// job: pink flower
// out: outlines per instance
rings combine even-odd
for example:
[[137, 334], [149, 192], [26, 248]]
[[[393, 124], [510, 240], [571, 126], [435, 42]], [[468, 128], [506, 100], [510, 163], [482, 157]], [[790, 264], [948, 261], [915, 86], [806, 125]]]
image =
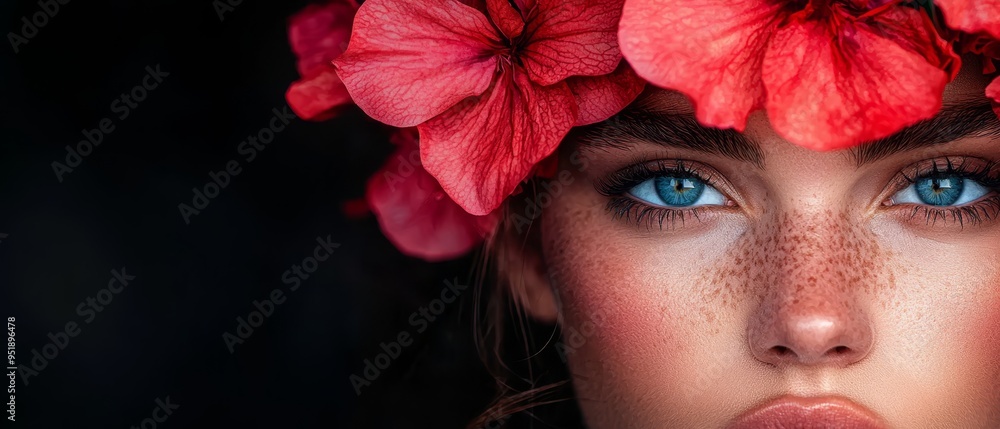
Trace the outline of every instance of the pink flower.
[[341, 55], [346, 48], [351, 34], [351, 27], [358, 5], [354, 0], [336, 0], [323, 5], [310, 5], [290, 19], [289, 37], [292, 48], [298, 58], [297, 68], [302, 78], [291, 85], [286, 93], [286, 98], [291, 108], [299, 117], [309, 120], [325, 120], [335, 115], [339, 108], [351, 103], [350, 95], [337, 75], [331, 61]]
[[883, 137], [936, 114], [941, 106], [943, 89], [958, 70], [959, 58], [938, 34], [925, 13], [890, 0], [626, 0], [619, 33], [623, 54], [640, 76], [661, 87], [679, 90], [692, 98], [698, 120], [707, 125], [744, 130], [749, 113], [765, 108], [774, 129], [788, 141], [816, 150], [840, 149]]
[[411, 128], [396, 133], [392, 138], [399, 148], [380, 170], [369, 180], [366, 198], [384, 233], [393, 244], [405, 254], [434, 262], [456, 258], [466, 253], [481, 243], [496, 228], [499, 218], [495, 213], [485, 216], [470, 215], [446, 195], [436, 181], [422, 167], [416, 138]]
[[494, 211], [530, 172], [536, 163], [553, 153], [572, 126], [604, 120], [634, 100], [644, 85], [621, 60], [616, 34], [622, 3], [614, 1], [584, 0], [565, 2], [557, 0], [516, 0], [516, 7], [506, 0], [489, 0], [465, 3], [454, 0], [367, 0], [357, 13], [354, 32], [347, 53], [333, 62], [358, 106], [376, 120], [398, 127], [417, 127], [420, 134], [420, 154], [424, 166], [450, 197], [469, 213], [483, 215]]

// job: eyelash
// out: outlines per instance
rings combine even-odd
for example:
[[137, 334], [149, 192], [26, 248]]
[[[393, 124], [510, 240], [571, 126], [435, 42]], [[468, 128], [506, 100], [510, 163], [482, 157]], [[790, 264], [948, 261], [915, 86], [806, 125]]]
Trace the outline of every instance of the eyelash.
[[992, 194], [966, 205], [951, 207], [936, 207], [928, 205], [899, 204], [899, 206], [913, 205], [907, 220], [913, 221], [922, 216], [926, 225], [936, 225], [939, 220], [955, 223], [964, 228], [967, 224], [975, 226], [1000, 217], [1000, 171], [995, 171], [1000, 167], [1000, 163], [982, 161], [979, 166], [972, 165], [974, 158], [945, 158], [926, 161], [908, 169], [900, 174], [897, 191], [928, 177], [952, 175], [975, 181], [992, 192]]
[[[691, 216], [700, 222], [702, 212], [710, 208], [718, 209], [718, 206], [711, 207], [671, 208], [653, 206], [639, 201], [628, 195], [629, 191], [645, 181], [658, 176], [670, 176], [682, 178], [694, 178], [702, 181], [707, 185], [717, 188], [715, 174], [708, 173], [691, 162], [682, 160], [662, 161], [651, 162], [638, 162], [614, 173], [599, 181], [596, 186], [599, 193], [610, 198], [606, 208], [612, 213], [614, 219], [621, 219], [640, 226], [644, 224], [649, 228], [656, 226], [662, 230], [666, 221], [669, 228], [676, 228], [678, 221], [682, 227]], [[727, 208], [732, 203], [727, 198]]]
[[[691, 161], [679, 160], [665, 161], [661, 160], [653, 162], [637, 162], [602, 179], [596, 185], [598, 192], [610, 199], [606, 207], [616, 220], [621, 219], [639, 226], [645, 224], [648, 229], [656, 226], [662, 230], [665, 222], [672, 229], [684, 225], [690, 217], [701, 222], [701, 216], [707, 210], [720, 207], [667, 208], [648, 205], [628, 195], [629, 191], [646, 180], [659, 176], [689, 177], [698, 179], [718, 189], [716, 174], [708, 172]], [[936, 225], [939, 220], [955, 223], [962, 227], [966, 225], [979, 225], [985, 222], [1000, 218], [1000, 162], [981, 161], [980, 166], [974, 166], [971, 158], [944, 158], [925, 161], [900, 173], [893, 186], [894, 194], [924, 178], [938, 175], [943, 176], [952, 175], [975, 181], [990, 190], [992, 194], [975, 202], [961, 206], [940, 208], [928, 205], [902, 204], [892, 206], [913, 206], [906, 220], [913, 221], [922, 215], [926, 225]], [[736, 207], [731, 199], [727, 199], [726, 207]]]

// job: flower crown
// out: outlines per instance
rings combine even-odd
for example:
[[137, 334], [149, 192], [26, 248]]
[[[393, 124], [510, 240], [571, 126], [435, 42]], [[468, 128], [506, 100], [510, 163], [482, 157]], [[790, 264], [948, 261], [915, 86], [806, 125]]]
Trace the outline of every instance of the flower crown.
[[[398, 150], [369, 181], [366, 198], [387, 237], [405, 253], [433, 261], [458, 257], [478, 245], [498, 225], [498, 207], [527, 179], [549, 170], [550, 157], [572, 128], [606, 120], [628, 106], [648, 84], [685, 93], [695, 108], [696, 119], [705, 126], [743, 130], [752, 111], [765, 110], [774, 130], [790, 142], [815, 150], [838, 150], [885, 137], [939, 112], [945, 85], [959, 73], [961, 52], [986, 56], [984, 73], [996, 72], [991, 60], [1000, 58], [1000, 0], [606, 0], [367, 0], [360, 6], [353, 0], [335, 0], [307, 8], [291, 18], [289, 34], [302, 79], [292, 84], [286, 95], [291, 108], [303, 119], [324, 121], [352, 103], [379, 122], [398, 129], [392, 139]], [[985, 96], [1000, 103], [999, 78], [988, 86]]]

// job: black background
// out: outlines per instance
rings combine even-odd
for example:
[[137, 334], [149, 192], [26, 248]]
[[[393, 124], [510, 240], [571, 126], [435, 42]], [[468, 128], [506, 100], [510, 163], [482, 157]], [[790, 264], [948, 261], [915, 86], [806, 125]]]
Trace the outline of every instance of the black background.
[[[363, 195], [365, 182], [392, 150], [383, 129], [352, 109], [333, 122], [311, 123], [296, 119], [250, 163], [236, 150], [239, 143], [269, 124], [273, 108], [283, 109], [285, 88], [298, 77], [286, 36], [287, 18], [307, 2], [246, 0], [220, 17], [211, 1], [69, 1], [16, 54], [6, 38], [1, 50], [0, 234], [0, 311], [0, 318], [16, 317], [17, 363], [30, 366], [33, 355], [70, 321], [81, 330], [38, 374], [17, 382], [17, 423], [2, 420], [0, 427], [130, 427], [151, 416], [158, 397], [181, 407], [156, 427], [461, 427], [489, 403], [493, 381], [478, 362], [471, 330], [472, 287], [422, 334], [417, 334], [408, 317], [440, 294], [448, 279], [473, 284], [472, 258], [434, 265], [401, 256], [380, 233], [374, 218], [348, 219], [341, 204]], [[358, 396], [348, 379], [402, 331], [413, 333], [416, 341]], [[231, 354], [221, 338], [275, 288], [285, 289], [287, 300]], [[239, 160], [243, 170], [187, 225], [177, 209], [230, 160]], [[295, 293], [280, 281], [282, 273], [312, 254], [316, 238], [329, 236], [341, 246]], [[66, 161], [66, 147], [84, 139], [81, 130], [97, 128], [102, 118], [112, 118], [116, 128], [60, 182], [51, 163]], [[87, 324], [76, 307], [108, 285], [112, 270], [123, 268], [136, 278]], [[170, 75], [122, 120], [110, 103], [142, 82], [147, 66], [158, 66]], [[42, 10], [37, 1], [2, 1], [0, 12], [3, 33], [22, 33], [23, 21]]]

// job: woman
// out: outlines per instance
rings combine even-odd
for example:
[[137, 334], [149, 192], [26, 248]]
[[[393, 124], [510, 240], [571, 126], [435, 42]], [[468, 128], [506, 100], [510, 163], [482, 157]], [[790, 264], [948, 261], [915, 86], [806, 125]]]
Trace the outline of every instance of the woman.
[[[347, 38], [351, 28], [333, 24], [357, 12], [348, 49], [323, 49], [318, 65], [288, 91], [300, 116], [323, 117], [352, 101], [374, 118], [396, 127], [417, 127], [398, 133], [399, 152], [369, 184], [369, 201], [387, 235], [405, 252], [434, 261], [464, 254], [486, 237], [507, 294], [538, 322], [558, 324], [564, 337], [553, 347], [566, 359], [577, 403], [589, 428], [1000, 428], [1000, 190], [1000, 124], [994, 111], [1000, 84], [990, 85], [1000, 32], [1000, 4], [995, 2], [811, 1], [756, 1], [634, 0], [566, 5], [543, 1], [370, 0], [358, 10], [355, 4], [315, 8], [293, 20], [292, 41], [302, 58], [315, 57], [308, 47]], [[486, 414], [492, 418], [523, 407], [533, 393], [499, 401]], [[417, 174], [397, 173], [415, 166]]]

